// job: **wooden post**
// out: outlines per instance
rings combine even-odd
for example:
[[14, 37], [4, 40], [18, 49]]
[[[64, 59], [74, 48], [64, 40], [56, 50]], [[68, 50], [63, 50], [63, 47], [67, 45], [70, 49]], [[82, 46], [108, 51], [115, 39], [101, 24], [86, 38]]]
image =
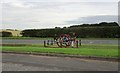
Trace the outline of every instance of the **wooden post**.
[[44, 41], [44, 47], [46, 47], [46, 41]]
[[79, 40], [79, 44], [81, 47], [81, 40]]
[[49, 45], [49, 39], [47, 42], [47, 45]]
[[76, 44], [76, 48], [79, 48], [78, 41], [77, 39]]

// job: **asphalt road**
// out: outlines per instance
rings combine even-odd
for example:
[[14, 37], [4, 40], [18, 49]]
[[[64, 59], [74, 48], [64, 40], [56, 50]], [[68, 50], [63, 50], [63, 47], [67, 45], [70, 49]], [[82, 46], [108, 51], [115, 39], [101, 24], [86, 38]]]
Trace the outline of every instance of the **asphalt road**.
[[[34, 39], [3, 39], [2, 42], [2, 44], [43, 44], [44, 40]], [[118, 40], [82, 40], [81, 43], [84, 44], [116, 44], [117, 45], [118, 44]]]
[[2, 56], [2, 70], [5, 71], [118, 71], [118, 64], [117, 62], [101, 61], [95, 60], [91, 60], [76, 58], [61, 57], [57, 57], [43, 56], [29, 55], [19, 54], [15, 54], [3, 53]]

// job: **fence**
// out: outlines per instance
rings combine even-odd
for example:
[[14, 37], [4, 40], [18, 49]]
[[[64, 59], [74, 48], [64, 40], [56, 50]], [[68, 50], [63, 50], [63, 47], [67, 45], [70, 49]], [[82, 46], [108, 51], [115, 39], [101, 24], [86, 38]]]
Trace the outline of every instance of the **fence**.
[[[45, 40], [44, 43], [44, 47], [59, 47], [57, 44], [57, 42], [53, 40]], [[76, 42], [71, 41], [71, 45], [69, 47], [75, 48], [79, 48], [81, 45], [81, 40], [76, 40]]]

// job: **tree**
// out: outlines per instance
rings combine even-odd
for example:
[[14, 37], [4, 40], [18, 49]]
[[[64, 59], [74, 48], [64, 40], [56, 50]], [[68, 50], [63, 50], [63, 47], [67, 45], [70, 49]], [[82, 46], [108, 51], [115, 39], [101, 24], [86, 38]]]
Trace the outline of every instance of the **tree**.
[[12, 37], [12, 33], [10, 32], [2, 31], [2, 37]]
[[76, 33], [76, 37], [81, 38], [113, 38], [118, 37], [120, 36], [119, 32], [120, 34], [120, 29], [119, 25], [115, 22], [108, 23], [106, 22], [102, 22], [98, 24], [90, 24], [76, 25], [72, 25], [74, 26], [59, 28], [61, 27], [56, 27], [52, 29], [34, 29], [24, 30], [22, 31], [22, 35], [25, 37], [54, 37], [55, 34], [58, 36], [62, 34], [70, 34], [68, 35], [72, 34], [69, 32], [73, 32]]

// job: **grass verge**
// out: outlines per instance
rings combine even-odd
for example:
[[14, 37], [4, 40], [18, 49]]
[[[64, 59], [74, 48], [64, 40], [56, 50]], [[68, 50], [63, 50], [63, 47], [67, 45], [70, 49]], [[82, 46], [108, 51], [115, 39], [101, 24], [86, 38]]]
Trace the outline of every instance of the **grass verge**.
[[119, 57], [118, 54], [118, 46], [116, 45], [83, 45], [79, 48], [54, 48], [44, 47], [41, 45], [42, 46], [38, 45], [40, 46], [32, 45], [30, 46], [2, 46], [2, 51], [6, 51], [17, 52], [27, 52], [42, 53], [52, 53], [61, 54], [76, 55], [91, 56], [106, 57], [110, 57], [108, 58], [113, 57]]

